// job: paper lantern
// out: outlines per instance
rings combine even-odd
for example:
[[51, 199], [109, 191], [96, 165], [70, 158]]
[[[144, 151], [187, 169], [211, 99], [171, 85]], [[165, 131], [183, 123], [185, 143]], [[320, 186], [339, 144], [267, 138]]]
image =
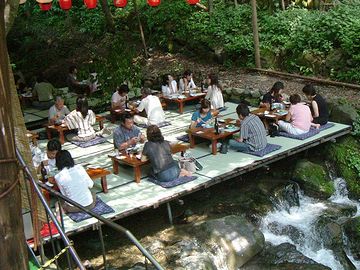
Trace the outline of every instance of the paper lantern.
[[198, 0], [187, 0], [187, 3], [190, 5], [194, 5], [198, 3], [200, 1]]
[[96, 8], [97, 4], [97, 0], [84, 0], [84, 3], [88, 9], [92, 9]]
[[40, 9], [43, 11], [47, 11], [51, 9], [52, 5], [51, 1], [50, 3], [39, 3]]
[[72, 0], [59, 0], [59, 4], [61, 9], [65, 10], [69, 10], [72, 6]]
[[150, 6], [155, 7], [159, 5], [160, 5], [161, 0], [147, 0], [147, 2]]
[[114, 5], [115, 7], [124, 8], [127, 4], [127, 0], [114, 0]]

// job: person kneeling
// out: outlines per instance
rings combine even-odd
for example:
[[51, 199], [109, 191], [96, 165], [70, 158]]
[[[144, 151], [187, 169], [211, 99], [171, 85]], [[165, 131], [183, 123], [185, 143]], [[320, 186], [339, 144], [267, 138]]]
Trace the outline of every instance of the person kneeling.
[[152, 176], [156, 178], [159, 181], [164, 182], [168, 182], [176, 179], [182, 176], [189, 176], [192, 174], [184, 169], [180, 169], [178, 162], [173, 159], [171, 149], [170, 143], [164, 139], [159, 128], [155, 125], [150, 125], [147, 129], [147, 136], [148, 142], [145, 143], [141, 159], [143, 161], [149, 160], [151, 164], [152, 170]]
[[[80, 165], [75, 165], [74, 161], [70, 153], [66, 150], [60, 150], [56, 155], [56, 166], [60, 172], [55, 175], [55, 180], [59, 188], [61, 193], [65, 196], [81, 205], [86, 208], [90, 210], [95, 207], [96, 200], [96, 194], [90, 191], [94, 184], [92, 180], [89, 176], [84, 168]], [[66, 202], [62, 201], [61, 205], [65, 212], [78, 212], [82, 210]]]

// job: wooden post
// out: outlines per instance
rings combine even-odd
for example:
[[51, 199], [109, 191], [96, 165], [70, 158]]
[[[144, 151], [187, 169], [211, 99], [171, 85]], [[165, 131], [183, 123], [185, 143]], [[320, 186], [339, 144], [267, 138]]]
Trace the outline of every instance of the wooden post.
[[138, 9], [136, 0], [133, 0], [135, 12], [138, 22], [140, 32], [143, 45], [145, 53], [145, 57], [147, 58], [149, 57], [146, 44], [145, 38], [142, 25], [140, 18]]
[[208, 12], [211, 14], [213, 10], [213, 0], [208, 0]]
[[285, 1], [284, 0], [280, 0], [281, 7], [284, 12], [285, 9]]
[[257, 17], [256, 0], [251, 0], [252, 12], [252, 19], [253, 37], [254, 46], [255, 56], [255, 62], [256, 68], [261, 68], [260, 54], [259, 43], [259, 38], [257, 21]]
[[0, 248], [1, 252], [0, 269], [29, 269], [28, 259], [23, 226], [21, 207], [21, 199], [19, 181], [19, 168], [16, 161], [14, 132], [13, 121], [11, 111], [11, 94], [8, 56], [6, 44], [5, 21], [4, 15], [5, 5], [5, 0], [0, 0], [0, 134], [0, 225]]

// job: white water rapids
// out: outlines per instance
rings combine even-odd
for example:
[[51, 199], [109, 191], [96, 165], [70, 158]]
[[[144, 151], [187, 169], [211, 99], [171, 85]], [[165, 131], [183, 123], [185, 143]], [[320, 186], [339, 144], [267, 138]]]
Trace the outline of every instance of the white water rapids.
[[[343, 268], [335, 258], [333, 253], [331, 250], [323, 248], [322, 241], [316, 234], [313, 224], [317, 219], [327, 208], [326, 203], [313, 199], [302, 194], [299, 194], [300, 205], [288, 208], [289, 207], [278, 207], [278, 209], [268, 213], [262, 220], [261, 228], [266, 240], [274, 245], [278, 245], [282, 243], [290, 243], [296, 246], [297, 250], [304, 254], [305, 256], [310, 258], [319, 263], [329, 267], [333, 270], [342, 270]], [[353, 201], [348, 198], [348, 192], [346, 187], [346, 183], [342, 178], [334, 179], [335, 193], [329, 199], [330, 202], [335, 203], [348, 204], [357, 206], [357, 211], [356, 215], [360, 216], [360, 203]], [[360, 269], [360, 261], [355, 261], [351, 254], [347, 254], [357, 269]], [[294, 238], [291, 234], [295, 231], [298, 237]], [[287, 229], [287, 228], [293, 228], [290, 234]], [[272, 229], [276, 223], [276, 230]]]

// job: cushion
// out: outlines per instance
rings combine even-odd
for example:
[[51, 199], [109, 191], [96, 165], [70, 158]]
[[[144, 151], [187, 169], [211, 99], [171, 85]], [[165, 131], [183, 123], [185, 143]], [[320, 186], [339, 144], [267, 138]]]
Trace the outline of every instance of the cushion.
[[85, 142], [79, 141], [72, 141], [70, 142], [80, 147], [84, 148], [99, 144], [100, 144], [106, 141], [106, 138], [100, 137], [101, 136], [97, 136], [93, 139]]
[[165, 182], [158, 181], [158, 180], [150, 176], [148, 177], [148, 181], [149, 181], [155, 184], [159, 185], [164, 188], [169, 188], [177, 186], [194, 180], [198, 177], [196, 176], [186, 176], [178, 177], [178, 178], [171, 181]]
[[279, 136], [281, 136], [295, 139], [302, 140], [303, 140], [318, 134], [320, 131], [320, 129], [310, 128], [309, 132], [300, 135], [296, 135], [290, 134], [288, 133], [283, 131], [279, 132]]
[[268, 143], [264, 149], [256, 151], [249, 151], [251, 150], [246, 151], [242, 151], [243, 153], [247, 153], [248, 154], [257, 156], [262, 157], [267, 154], [277, 150], [281, 148], [281, 146], [280, 145], [272, 144]]
[[[159, 128], [171, 125], [171, 123], [167, 121], [163, 122], [156, 125], [159, 127]], [[135, 125], [141, 128], [146, 128], [149, 126], [146, 124], [137, 124]]]
[[321, 131], [332, 127], [336, 124], [332, 123], [329, 122], [324, 125], [321, 125], [319, 129]]
[[[112, 208], [105, 203], [98, 197], [97, 196], [95, 206], [91, 211], [97, 214], [101, 215], [115, 212]], [[92, 217], [88, 214], [84, 212], [75, 212], [73, 213], [67, 213], [67, 214], [73, 221], [78, 222], [91, 218]]]
[[190, 142], [189, 135], [188, 134], [184, 134], [184, 135], [176, 137], [176, 139], [184, 142], [188, 142], [186, 143]]

